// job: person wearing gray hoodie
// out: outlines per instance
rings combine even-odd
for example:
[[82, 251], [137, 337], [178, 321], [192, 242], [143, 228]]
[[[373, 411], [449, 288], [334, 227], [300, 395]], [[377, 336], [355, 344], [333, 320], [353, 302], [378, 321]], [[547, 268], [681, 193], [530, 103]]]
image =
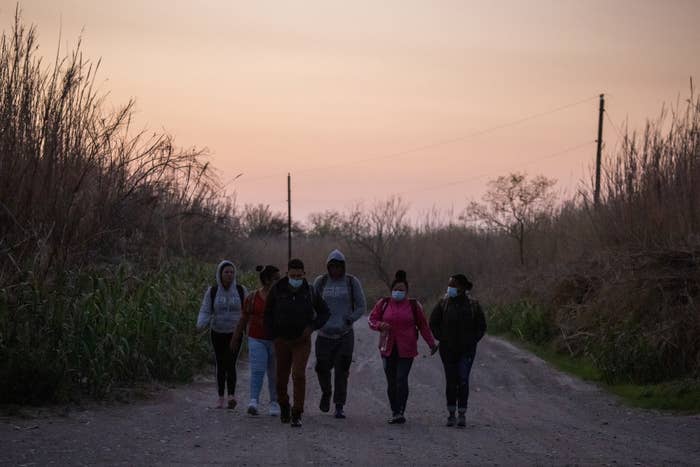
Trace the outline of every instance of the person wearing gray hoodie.
[[[234, 331], [241, 316], [242, 306], [246, 293], [245, 288], [236, 282], [236, 269], [232, 261], [224, 260], [217, 266], [216, 279], [217, 283], [209, 287], [204, 295], [197, 320], [197, 329], [209, 328], [215, 354], [218, 397], [218, 409], [227, 406], [232, 410], [236, 405], [235, 395], [236, 381], [236, 362], [239, 349], [231, 349], [231, 343]], [[228, 403], [225, 402], [225, 389], [228, 389]]]
[[[317, 277], [314, 282], [314, 289], [328, 305], [331, 315], [327, 322], [318, 332], [315, 345], [316, 361], [315, 368], [322, 393], [319, 407], [322, 412], [328, 412], [330, 408], [331, 396], [335, 405], [335, 417], [340, 419], [345, 418], [344, 407], [347, 397], [347, 384], [354, 346], [353, 324], [366, 312], [366, 300], [360, 281], [355, 277], [346, 273], [346, 259], [342, 252], [335, 248], [328, 256], [326, 265], [328, 272]], [[333, 389], [331, 371], [334, 370], [334, 387]]]

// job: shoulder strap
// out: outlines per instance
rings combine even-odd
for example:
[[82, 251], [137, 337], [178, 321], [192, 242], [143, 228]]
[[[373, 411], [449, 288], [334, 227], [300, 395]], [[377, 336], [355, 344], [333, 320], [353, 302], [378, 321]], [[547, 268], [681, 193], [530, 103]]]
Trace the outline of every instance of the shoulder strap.
[[241, 303], [241, 308], [243, 305], [243, 304], [245, 296], [245, 292], [243, 288], [240, 284], [237, 283], [236, 286], [237, 291], [239, 295]]
[[380, 300], [382, 300], [381, 309], [380, 307], [381, 313], [379, 317], [380, 321], [383, 317], [383, 315], [388, 306], [390, 299], [387, 297], [385, 297]]
[[218, 284], [215, 284], [211, 286], [210, 291], [210, 297], [211, 313], [214, 314], [214, 303], [216, 295], [218, 288]]
[[416, 299], [411, 298], [410, 300], [409, 298], [409, 303], [410, 303], [414, 320], [414, 322], [417, 327], [418, 321], [417, 317], [418, 313], [418, 303]]
[[350, 297], [351, 307], [351, 312], [355, 312], [355, 307], [354, 286], [354, 277], [346, 274], [348, 284], [348, 288]]

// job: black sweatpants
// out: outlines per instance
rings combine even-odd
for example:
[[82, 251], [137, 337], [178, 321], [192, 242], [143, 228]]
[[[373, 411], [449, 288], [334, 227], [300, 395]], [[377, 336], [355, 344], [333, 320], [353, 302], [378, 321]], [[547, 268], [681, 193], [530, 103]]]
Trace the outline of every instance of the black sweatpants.
[[235, 392], [237, 376], [236, 373], [236, 363], [238, 352], [231, 351], [230, 343], [234, 333], [219, 333], [212, 330], [211, 335], [212, 344], [215, 352], [216, 367], [217, 387], [219, 396], [223, 397], [227, 388], [228, 395], [233, 396]]
[[[333, 401], [335, 404], [344, 405], [347, 398], [347, 386], [348, 378], [354, 347], [354, 333], [351, 329], [348, 333], [337, 339], [332, 339], [321, 336], [317, 337], [315, 346], [316, 360], [316, 364], [315, 369], [317, 373], [320, 386], [323, 393], [328, 395], [333, 394]], [[334, 389], [331, 383], [331, 370], [334, 370]]]

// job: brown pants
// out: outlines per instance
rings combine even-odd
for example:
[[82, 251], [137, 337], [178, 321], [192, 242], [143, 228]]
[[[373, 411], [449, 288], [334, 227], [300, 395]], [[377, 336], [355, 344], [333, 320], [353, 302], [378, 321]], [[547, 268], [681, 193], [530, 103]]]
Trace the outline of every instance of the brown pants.
[[293, 398], [292, 413], [298, 415], [302, 415], [304, 407], [306, 379], [305, 376], [306, 365], [310, 354], [311, 346], [311, 341], [310, 336], [302, 337], [290, 340], [279, 338], [274, 340], [275, 353], [277, 368], [277, 391], [278, 403], [282, 406], [289, 406], [288, 383], [291, 371], [293, 386]]

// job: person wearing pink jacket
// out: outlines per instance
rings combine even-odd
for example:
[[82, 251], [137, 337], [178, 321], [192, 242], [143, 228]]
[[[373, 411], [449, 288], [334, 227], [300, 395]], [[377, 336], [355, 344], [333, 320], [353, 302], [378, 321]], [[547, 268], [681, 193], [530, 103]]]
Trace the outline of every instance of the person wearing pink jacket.
[[417, 300], [408, 298], [408, 284], [405, 271], [400, 270], [395, 273], [395, 278], [391, 286], [391, 296], [380, 299], [375, 305], [369, 317], [369, 325], [371, 329], [380, 332], [380, 341], [379, 345], [387, 381], [387, 393], [393, 416], [388, 420], [388, 424], [402, 424], [406, 422], [404, 414], [409, 393], [408, 382], [408, 377], [414, 358], [418, 355], [417, 344], [419, 331], [431, 350], [431, 355], [437, 351], [437, 346], [431, 333], [421, 305]]

